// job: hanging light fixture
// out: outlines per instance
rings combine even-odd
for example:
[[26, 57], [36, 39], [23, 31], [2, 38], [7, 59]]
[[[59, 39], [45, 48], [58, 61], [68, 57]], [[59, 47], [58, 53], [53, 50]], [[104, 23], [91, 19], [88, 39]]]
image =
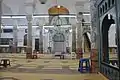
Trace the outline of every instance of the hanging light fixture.
[[39, 0], [41, 4], [46, 4], [47, 0]]
[[57, 4], [57, 8], [60, 8], [62, 6], [58, 5]]

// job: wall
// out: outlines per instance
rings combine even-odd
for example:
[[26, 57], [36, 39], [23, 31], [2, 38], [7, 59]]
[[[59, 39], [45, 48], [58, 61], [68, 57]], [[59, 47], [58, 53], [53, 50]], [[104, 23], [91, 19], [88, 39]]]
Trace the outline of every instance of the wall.
[[[18, 35], [17, 33], [18, 39], [18, 47], [24, 47], [24, 36], [26, 33], [25, 34], [25, 29], [27, 29], [27, 26], [19, 26], [18, 29]], [[35, 39], [38, 38], [39, 40], [39, 28], [33, 27], [32, 32], [32, 37], [33, 35], [32, 39], [33, 37], [32, 41], [32, 45], [33, 49], [32, 47], [33, 51], [35, 48]], [[45, 33], [43, 30], [44, 35], [43, 33], [43, 45], [44, 49], [43, 47], [45, 53], [46, 51], [47, 53], [47, 49], [49, 46], [49, 33]], [[2, 33], [1, 36], [3, 38], [13, 38], [13, 33]], [[71, 47], [72, 45], [72, 34], [71, 32], [68, 36], [68, 43], [70, 44], [66, 44], [67, 47]], [[53, 43], [51, 43], [52, 48], [53, 47]], [[11, 28], [12, 28], [12, 27], [11, 26]], [[65, 47], [65, 49], [66, 49], [66, 48]]]

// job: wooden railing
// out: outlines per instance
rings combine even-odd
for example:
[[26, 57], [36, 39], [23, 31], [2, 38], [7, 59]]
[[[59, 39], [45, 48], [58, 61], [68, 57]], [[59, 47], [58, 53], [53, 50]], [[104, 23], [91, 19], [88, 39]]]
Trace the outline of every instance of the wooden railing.
[[120, 69], [109, 64], [102, 62], [101, 63], [100, 72], [110, 80], [120, 80], [119, 70]]

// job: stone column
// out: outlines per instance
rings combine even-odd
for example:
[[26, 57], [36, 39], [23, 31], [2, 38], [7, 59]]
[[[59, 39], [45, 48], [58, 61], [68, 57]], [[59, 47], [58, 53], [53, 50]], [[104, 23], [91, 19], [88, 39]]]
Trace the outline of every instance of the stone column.
[[72, 52], [76, 52], [76, 25], [73, 25], [72, 28]]
[[32, 58], [32, 15], [28, 15], [26, 16], [28, 23], [28, 27], [27, 40], [27, 51], [26, 58]]
[[[2, 14], [2, 0], [0, 0], [0, 38], [1, 38], [1, 34], [2, 30], [1, 31], [1, 26], [2, 22], [1, 24], [2, 20], [1, 18]], [[0, 48], [0, 53], [1, 51], [1, 46]], [[1, 39], [0, 40], [0, 45], [1, 43]]]
[[[116, 34], [116, 38], [118, 35], [119, 39], [117, 40], [118, 44], [118, 65], [119, 65], [120, 65], [120, 63], [119, 63], [120, 61], [120, 22], [119, 24], [120, 18], [120, 7], [119, 3], [120, 5], [120, 0], [116, 0], [117, 6], [117, 11], [116, 11], [118, 14], [117, 19], [118, 17], [117, 21], [118, 19], [118, 24], [116, 25], [119, 26], [118, 28], [117, 26], [117, 32], [119, 34]], [[120, 70], [120, 66], [119, 67]]]
[[98, 56], [98, 52], [97, 43], [99, 45], [101, 45], [96, 42], [97, 41], [99, 40], [95, 40], [98, 38], [96, 36], [98, 31], [97, 30], [97, 25], [98, 27], [97, 23], [98, 19], [97, 21], [97, 10], [96, 1], [98, 0], [90, 0], [90, 5], [91, 19], [91, 25], [92, 29], [91, 34], [91, 39], [92, 43], [91, 44], [91, 56], [90, 54], [91, 62], [91, 72], [94, 72], [92, 73], [97, 72], [98, 72], [98, 58], [99, 60]]
[[14, 53], [17, 53], [17, 41], [18, 43], [17, 34], [17, 24], [13, 26], [13, 44], [14, 42], [13, 47]]
[[83, 34], [82, 41], [82, 50], [84, 54], [85, 51], [85, 41], [84, 36]]
[[43, 33], [42, 35], [43, 26], [39, 26], [40, 30], [39, 41], [39, 47], [40, 53], [43, 53]]
[[78, 60], [79, 59], [83, 57], [82, 46], [82, 33], [83, 29], [82, 31], [82, 25], [83, 13], [81, 12], [79, 12], [77, 18], [78, 21], [77, 26], [77, 45], [76, 43], [77, 47], [76, 45], [77, 49], [76, 51], [77, 55]]

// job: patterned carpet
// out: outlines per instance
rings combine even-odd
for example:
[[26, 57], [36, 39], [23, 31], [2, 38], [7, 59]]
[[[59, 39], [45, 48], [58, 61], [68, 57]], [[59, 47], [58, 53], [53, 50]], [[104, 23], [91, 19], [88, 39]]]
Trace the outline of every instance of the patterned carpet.
[[[107, 80], [103, 78], [100, 75], [96, 74], [91, 74], [89, 73], [83, 74], [77, 71], [79, 62], [79, 60], [72, 60], [68, 58], [64, 59], [64, 60], [57, 58], [49, 58], [49, 56], [45, 57], [44, 56], [38, 59], [25, 59], [25, 56], [23, 55], [17, 56], [19, 55], [12, 55], [12, 54], [4, 58], [9, 58], [11, 62], [11, 66], [10, 66], [7, 68], [1, 68], [0, 71], [0, 80]], [[11, 56], [15, 56], [13, 57], [11, 59]]]
[[2, 72], [8, 71], [12, 72], [16, 72], [20, 73], [18, 72], [27, 73], [49, 73], [62, 74], [60, 73], [65, 74], [79, 74], [78, 70], [77, 72], [78, 66], [78, 60], [67, 60], [53, 59], [38, 59], [34, 60], [30, 59], [32, 60], [28, 59], [30, 60], [22, 59], [10, 59], [11, 63], [11, 66], [6, 69], [1, 69]]

